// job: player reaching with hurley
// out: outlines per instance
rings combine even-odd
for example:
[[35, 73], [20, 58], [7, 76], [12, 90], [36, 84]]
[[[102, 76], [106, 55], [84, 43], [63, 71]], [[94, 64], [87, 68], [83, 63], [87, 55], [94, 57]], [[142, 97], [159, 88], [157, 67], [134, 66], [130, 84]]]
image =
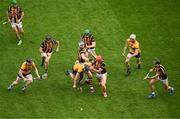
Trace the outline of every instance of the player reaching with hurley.
[[88, 64], [84, 63], [77, 63], [77, 62], [73, 65], [72, 70], [72, 72], [69, 70], [66, 71], [66, 75], [70, 75], [71, 79], [72, 77], [73, 83], [73, 88], [76, 88], [77, 86], [77, 81], [80, 83], [78, 83], [81, 87], [81, 83], [80, 85], [82, 78], [83, 80], [83, 74], [84, 72], [87, 76], [89, 78], [85, 81], [89, 81], [87, 82], [90, 88], [90, 92], [94, 92], [94, 88], [92, 84], [92, 73], [90, 71], [90, 66]]
[[91, 55], [94, 57], [96, 56], [95, 48], [96, 46], [96, 42], [94, 37], [89, 29], [86, 29], [82, 35], [81, 38], [84, 42], [85, 43], [85, 47], [87, 51], [87, 57], [89, 53]]
[[21, 66], [18, 74], [16, 80], [12, 82], [12, 83], [8, 88], [9, 91], [11, 91], [14, 86], [18, 84], [21, 79], [23, 79], [25, 83], [22, 89], [23, 92], [25, 92], [27, 87], [33, 82], [33, 78], [31, 72], [32, 69], [34, 69], [36, 74], [39, 79], [41, 79], [37, 69], [35, 65], [35, 64], [31, 58], [28, 58]]
[[140, 48], [139, 43], [136, 39], [136, 35], [135, 34], [131, 34], [129, 38], [128, 40], [127, 38], [127, 40], [124, 47], [122, 55], [125, 57], [126, 50], [129, 46], [130, 50], [131, 51], [127, 54], [125, 62], [127, 70], [127, 74], [125, 75], [129, 75], [131, 72], [130, 65], [130, 61], [132, 57], [135, 57], [136, 58], [137, 68], [140, 69], [141, 67], [140, 65], [141, 61], [140, 63], [141, 52]]
[[85, 73], [87, 75], [88, 79], [87, 78], [86, 82], [89, 86], [90, 88], [90, 92], [94, 92], [95, 91], [93, 86], [92, 83], [92, 73], [90, 72], [90, 68], [89, 70], [91, 64], [89, 64], [89, 58], [86, 57], [86, 51], [85, 46], [83, 41], [80, 41], [79, 44], [78, 55], [78, 59], [73, 66], [72, 70], [73, 70], [72, 74], [70, 70], [68, 70], [66, 71], [66, 75], [70, 75], [73, 80], [73, 88], [74, 88], [78, 87], [76, 85], [78, 80], [81, 90], [82, 88], [80, 83], [83, 78], [83, 74]]
[[13, 5], [9, 6], [9, 8], [7, 12], [8, 22], [11, 22], [11, 26], [14, 31], [16, 34], [16, 36], [18, 39], [19, 40], [17, 45], [21, 45], [22, 43], [21, 36], [20, 36], [23, 32], [24, 34], [24, 31], [22, 25], [22, 20], [24, 16], [24, 11], [23, 13], [22, 8], [17, 5], [17, 1], [16, 0], [12, 0], [11, 2], [12, 4]]
[[[160, 81], [162, 82], [166, 91], [170, 91], [169, 92], [171, 96], [174, 92], [174, 88], [170, 86], [169, 87], [168, 80], [168, 76], [165, 70], [164, 66], [161, 65], [160, 60], [156, 60], [155, 62], [155, 66], [151, 69], [150, 68], [149, 72], [144, 79], [148, 79], [149, 80], [149, 84], [150, 90], [151, 91], [148, 97], [149, 98], [154, 98], [156, 96], [155, 93], [155, 84]], [[155, 72], [156, 74], [154, 76], [150, 77], [148, 76], [150, 72]]]
[[78, 54], [78, 58], [77, 59], [79, 63], [84, 63], [89, 61], [89, 59], [86, 54], [87, 52], [86, 47], [85, 49], [85, 45], [83, 41], [80, 41], [79, 43]]
[[56, 52], [59, 52], [59, 44], [60, 46], [59, 41], [55, 40], [54, 41], [50, 35], [47, 35], [45, 38], [45, 39], [42, 43], [39, 49], [40, 54], [41, 52], [42, 61], [41, 65], [42, 67], [45, 63], [45, 70], [43, 75], [46, 75], [47, 77], [48, 66], [49, 68], [49, 62], [51, 58], [51, 56], [53, 52], [53, 46], [56, 45]]
[[105, 66], [104, 60], [103, 60], [102, 56], [98, 55], [99, 56], [96, 56], [95, 60], [92, 65], [93, 68], [91, 70], [92, 72], [96, 72], [96, 76], [102, 88], [102, 92], [104, 97], [105, 97], [109, 96], [107, 94], [106, 84], [107, 76], [107, 72]]

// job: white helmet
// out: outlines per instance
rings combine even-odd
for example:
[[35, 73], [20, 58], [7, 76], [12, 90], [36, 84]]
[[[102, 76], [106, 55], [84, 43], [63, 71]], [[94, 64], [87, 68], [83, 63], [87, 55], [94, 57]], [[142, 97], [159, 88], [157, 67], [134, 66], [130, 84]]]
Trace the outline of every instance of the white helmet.
[[130, 39], [134, 39], [135, 40], [136, 39], [136, 35], [135, 34], [131, 34], [130, 37]]
[[84, 44], [85, 43], [81, 40], [79, 43], [79, 46], [83, 46]]

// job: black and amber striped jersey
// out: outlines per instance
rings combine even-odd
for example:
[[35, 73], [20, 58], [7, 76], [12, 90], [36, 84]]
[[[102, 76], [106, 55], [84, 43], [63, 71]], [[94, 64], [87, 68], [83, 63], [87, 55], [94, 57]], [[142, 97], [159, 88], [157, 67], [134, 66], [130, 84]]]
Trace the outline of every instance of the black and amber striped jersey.
[[93, 35], [88, 35], [90, 36], [83, 35], [82, 38], [85, 44], [86, 45], [88, 46], [92, 45], [93, 42], [95, 42], [95, 39]]
[[53, 49], [53, 46], [57, 44], [57, 41], [53, 40], [52, 40], [48, 42], [47, 43], [44, 39], [44, 43], [43, 41], [42, 43], [40, 47], [41, 47], [43, 52], [46, 53], [52, 53]]
[[103, 61], [101, 64], [101, 67], [100, 67], [102, 70], [100, 74], [103, 74], [107, 72], [106, 70], [105, 63]]
[[160, 65], [159, 67], [156, 66], [153, 68], [153, 72], [154, 71], [158, 74], [160, 79], [167, 79], [167, 75], [168, 76], [165, 70], [164, 66]]
[[85, 48], [79, 48], [78, 53], [78, 60], [80, 63], [84, 63], [85, 61], [82, 57], [81, 55], [84, 54], [85, 56], [86, 50]]
[[98, 70], [101, 69], [100, 74], [103, 74], [107, 72], [106, 70], [105, 63], [103, 62], [99, 63], [95, 61], [92, 65], [93, 65], [94, 68]]
[[21, 17], [22, 15], [22, 11], [23, 12], [21, 7], [17, 6], [9, 6], [8, 11], [9, 18], [11, 21], [12, 22], [13, 22], [17, 23], [17, 19], [18, 21]]

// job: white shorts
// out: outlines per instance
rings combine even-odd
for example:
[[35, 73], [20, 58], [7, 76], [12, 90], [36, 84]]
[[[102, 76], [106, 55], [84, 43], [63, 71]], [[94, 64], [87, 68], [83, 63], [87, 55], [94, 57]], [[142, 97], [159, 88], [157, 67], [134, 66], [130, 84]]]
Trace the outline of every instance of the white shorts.
[[103, 74], [98, 74], [97, 72], [96, 77], [99, 79], [104, 79], [102, 78], [107, 76], [107, 72]]
[[165, 79], [160, 79], [158, 76], [158, 80], [159, 80], [164, 84], [168, 85], [168, 77]]
[[90, 53], [94, 53], [95, 52], [95, 48], [90, 49], [89, 47], [88, 52]]
[[11, 22], [11, 26], [12, 28], [16, 28], [16, 27], [20, 29], [22, 28], [22, 22], [18, 23]]
[[24, 82], [29, 81], [33, 82], [33, 78], [31, 74], [26, 76], [25, 75], [26, 80], [24, 80]]
[[49, 62], [49, 61], [51, 58], [52, 53], [41, 53], [41, 57], [45, 57], [45, 62]]

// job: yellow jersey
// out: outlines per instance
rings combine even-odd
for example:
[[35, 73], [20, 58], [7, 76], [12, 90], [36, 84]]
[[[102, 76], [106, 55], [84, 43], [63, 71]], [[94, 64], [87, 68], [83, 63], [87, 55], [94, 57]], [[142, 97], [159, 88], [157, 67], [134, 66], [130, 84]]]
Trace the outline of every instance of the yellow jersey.
[[49, 43], [45, 41], [43, 41], [40, 47], [41, 47], [43, 52], [48, 53], [52, 53], [53, 51], [53, 46], [57, 44], [57, 41], [53, 40], [52, 39]]
[[84, 70], [84, 64], [79, 63], [77, 64], [76, 64], [73, 66], [73, 70], [79, 72], [77, 73], [82, 73]]
[[21, 66], [21, 68], [20, 68], [23, 75], [25, 75], [31, 73], [31, 70], [35, 68], [35, 63], [34, 62], [30, 65], [27, 64], [27, 62], [24, 62]]
[[135, 42], [131, 42], [131, 40], [129, 39], [127, 39], [127, 42], [130, 49], [130, 53], [134, 54], [134, 53], [138, 52], [139, 54], [141, 52], [140, 48], [139, 43], [136, 39]]

